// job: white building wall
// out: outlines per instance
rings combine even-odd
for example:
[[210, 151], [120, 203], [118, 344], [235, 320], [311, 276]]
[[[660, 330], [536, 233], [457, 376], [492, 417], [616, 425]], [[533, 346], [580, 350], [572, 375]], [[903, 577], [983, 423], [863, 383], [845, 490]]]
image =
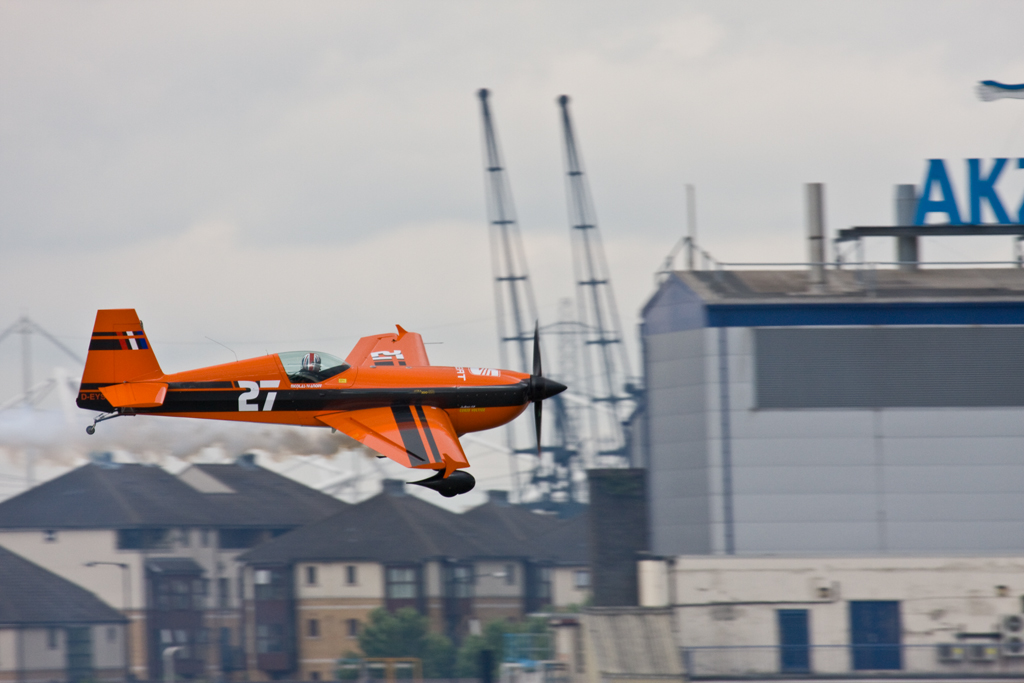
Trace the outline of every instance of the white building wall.
[[123, 668], [126, 662], [125, 655], [125, 628], [120, 625], [94, 625], [92, 629], [93, 662], [96, 669]]
[[21, 641], [18, 645], [19, 658], [22, 663], [21, 670], [65, 670], [67, 665], [66, 642], [66, 634], [62, 628], [55, 629], [56, 641], [54, 649], [49, 647], [49, 628], [28, 628], [21, 631], [20, 635]]
[[114, 562], [128, 564], [131, 568], [132, 606], [136, 608], [144, 604], [144, 585], [142, 581], [144, 562], [138, 551], [119, 551], [116, 547], [116, 532], [112, 530], [55, 530], [53, 537], [41, 530], [2, 530], [0, 534], [0, 545], [97, 595], [102, 600], [116, 609], [123, 609], [124, 597], [122, 570], [115, 566], [84, 567], [85, 562]]
[[[295, 596], [300, 599], [367, 598], [378, 600], [384, 595], [384, 567], [378, 563], [356, 562], [324, 562], [322, 563], [301, 563], [296, 566], [295, 578], [296, 584]], [[312, 585], [307, 582], [307, 567], [316, 567], [317, 583]], [[347, 584], [348, 566], [356, 567], [356, 584]]]
[[[850, 671], [850, 601], [899, 601], [902, 645], [910, 646], [904, 653], [905, 670], [939, 671], [935, 644], [956, 642], [958, 633], [999, 633], [1004, 615], [1021, 614], [1024, 597], [1024, 557], [840, 558], [692, 557], [678, 557], [670, 564], [668, 597], [676, 614], [680, 647], [698, 648], [694, 665], [708, 671], [735, 674], [776, 669], [779, 639], [777, 613], [779, 609], [808, 609], [814, 672], [835, 673]], [[642, 594], [659, 596], [658, 583], [665, 580], [649, 565], [640, 573]], [[1024, 671], [1024, 659], [1014, 659], [1001, 662], [1000, 667]]]
[[[522, 595], [524, 574], [522, 563], [510, 561], [481, 561], [475, 563], [475, 575], [474, 596], [479, 597], [496, 597], [520, 599]], [[508, 575], [511, 568], [511, 576]]]
[[16, 670], [18, 665], [17, 654], [17, 630], [13, 628], [0, 628], [0, 671], [11, 671]]
[[[552, 567], [551, 572], [552, 594], [552, 605], [556, 608], [564, 608], [572, 605], [581, 606], [587, 603], [591, 597], [590, 580], [590, 572], [589, 567]], [[587, 576], [587, 586], [578, 586], [577, 576], [579, 572], [585, 572]]]

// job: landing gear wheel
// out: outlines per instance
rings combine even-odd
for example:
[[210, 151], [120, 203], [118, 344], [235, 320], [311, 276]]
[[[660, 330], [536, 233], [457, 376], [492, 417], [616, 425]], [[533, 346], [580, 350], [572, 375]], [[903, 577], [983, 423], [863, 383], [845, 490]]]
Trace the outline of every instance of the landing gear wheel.
[[90, 425], [86, 427], [86, 432], [87, 434], [92, 435], [95, 433], [96, 429], [94, 425]]

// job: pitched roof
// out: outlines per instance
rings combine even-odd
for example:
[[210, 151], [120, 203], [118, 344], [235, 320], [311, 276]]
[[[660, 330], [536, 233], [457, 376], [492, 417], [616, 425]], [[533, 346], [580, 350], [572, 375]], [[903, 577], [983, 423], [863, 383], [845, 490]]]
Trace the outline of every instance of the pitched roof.
[[563, 565], [578, 566], [590, 564], [589, 541], [589, 508], [587, 513], [576, 516], [566, 520], [559, 520], [556, 526], [547, 532], [538, 536], [533, 539], [534, 551], [537, 558]]
[[0, 528], [118, 528], [148, 526], [197, 526], [210, 524], [214, 512], [206, 496], [180, 481], [173, 475], [157, 467], [131, 464], [109, 467], [89, 463], [0, 503]]
[[345, 502], [267, 469], [252, 465], [222, 464], [204, 464], [193, 466], [204, 473], [212, 476], [235, 491], [235, 494], [206, 494], [218, 506], [218, 513], [225, 522], [242, 526], [293, 526], [305, 524], [321, 519], [349, 506]]
[[126, 621], [123, 616], [92, 593], [61, 577], [1, 547], [0, 549], [0, 625], [117, 623]]
[[290, 564], [297, 561], [365, 560], [389, 563], [404, 562], [418, 562], [428, 558], [442, 557], [460, 559], [487, 553], [487, 541], [474, 526], [464, 522], [458, 515], [409, 495], [397, 495], [385, 492], [318, 522], [297, 529], [273, 539], [242, 555], [241, 560], [250, 563], [279, 563]]
[[509, 556], [525, 556], [536, 557], [538, 547], [537, 538], [559, 529], [562, 521], [553, 516], [534, 513], [523, 507], [495, 502], [491, 500], [462, 514], [463, 519], [486, 531], [493, 550]]
[[246, 527], [288, 527], [312, 522], [346, 506], [343, 502], [265, 469], [254, 466], [222, 465], [194, 466], [224, 483], [233, 493], [206, 493], [158, 467], [134, 464], [103, 466], [89, 463], [0, 503], [0, 528], [105, 528], [235, 526]]
[[[253, 564], [290, 564], [303, 561], [370, 561], [386, 563], [416, 563], [433, 558], [464, 560], [490, 558], [525, 558], [562, 563], [586, 564], [586, 523], [559, 520], [537, 515], [521, 508], [500, 506], [489, 503], [464, 514], [456, 514], [412, 496], [385, 492], [320, 521], [294, 530], [264, 543], [242, 555], [241, 561]], [[581, 538], [574, 544], [573, 539], [577, 534]]]

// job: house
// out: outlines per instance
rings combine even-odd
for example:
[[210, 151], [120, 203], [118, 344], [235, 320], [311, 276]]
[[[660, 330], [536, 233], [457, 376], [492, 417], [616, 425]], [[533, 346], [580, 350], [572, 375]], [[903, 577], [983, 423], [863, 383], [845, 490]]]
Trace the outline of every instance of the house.
[[428, 616], [433, 630], [457, 639], [480, 628], [483, 622], [501, 618], [518, 619], [561, 598], [583, 603], [587, 596], [585, 579], [559, 594], [560, 571], [572, 580], [587, 573], [585, 523], [567, 523], [509, 506], [497, 495], [489, 503], [460, 516], [404, 493], [404, 482], [386, 481], [383, 493], [322, 520], [275, 538], [245, 553], [238, 559], [245, 563], [245, 616], [251, 680], [293, 677], [309, 680], [331, 679], [333, 663], [347, 651], [359, 651], [358, 635], [370, 612], [378, 608], [394, 610], [409, 606]]
[[177, 476], [155, 466], [115, 463], [108, 455], [0, 503], [0, 545], [91, 591], [130, 619], [129, 644], [132, 674], [142, 679], [162, 676], [161, 651], [171, 644], [185, 648], [176, 661], [177, 674], [192, 677], [229, 676], [244, 668], [238, 555], [261, 542], [333, 514], [348, 505], [256, 465], [254, 456], [243, 456], [233, 464], [191, 466]]
[[77, 683], [84, 681], [124, 681], [127, 669], [125, 617], [93, 594], [69, 581], [7, 550], [0, 548], [0, 681]]

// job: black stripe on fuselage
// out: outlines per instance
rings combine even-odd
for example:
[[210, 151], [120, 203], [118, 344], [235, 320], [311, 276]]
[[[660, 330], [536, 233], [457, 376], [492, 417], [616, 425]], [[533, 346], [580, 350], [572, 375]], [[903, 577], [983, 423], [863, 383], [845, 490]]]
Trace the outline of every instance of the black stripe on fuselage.
[[431, 430], [426, 419], [425, 412], [422, 405], [416, 405], [415, 408], [420, 421], [422, 425], [431, 454], [435, 463], [441, 463], [442, 460]]
[[103, 331], [94, 331], [91, 336], [118, 336], [119, 332]]
[[187, 389], [230, 389], [236, 387], [233, 381], [196, 381], [194, 382], [173, 382], [168, 384], [168, 390]]
[[89, 350], [121, 350], [123, 349], [121, 341], [118, 339], [92, 339], [89, 346]]
[[[524, 382], [510, 385], [475, 387], [454, 387], [403, 389], [270, 389], [277, 393], [272, 412], [299, 411], [345, 411], [379, 407], [427, 405], [444, 409], [502, 407], [518, 406], [527, 403], [528, 385]], [[171, 384], [161, 407], [135, 410], [139, 413], [167, 413], [238, 412], [238, 399], [243, 390], [235, 389], [175, 390]], [[82, 385], [82, 390], [95, 389], [110, 383]], [[80, 401], [80, 407], [91, 407], [85, 405]]]
[[392, 406], [391, 410], [400, 432], [405, 449], [409, 455], [414, 457], [422, 462], [430, 462], [413, 417], [411, 408], [405, 404], [400, 406]]

